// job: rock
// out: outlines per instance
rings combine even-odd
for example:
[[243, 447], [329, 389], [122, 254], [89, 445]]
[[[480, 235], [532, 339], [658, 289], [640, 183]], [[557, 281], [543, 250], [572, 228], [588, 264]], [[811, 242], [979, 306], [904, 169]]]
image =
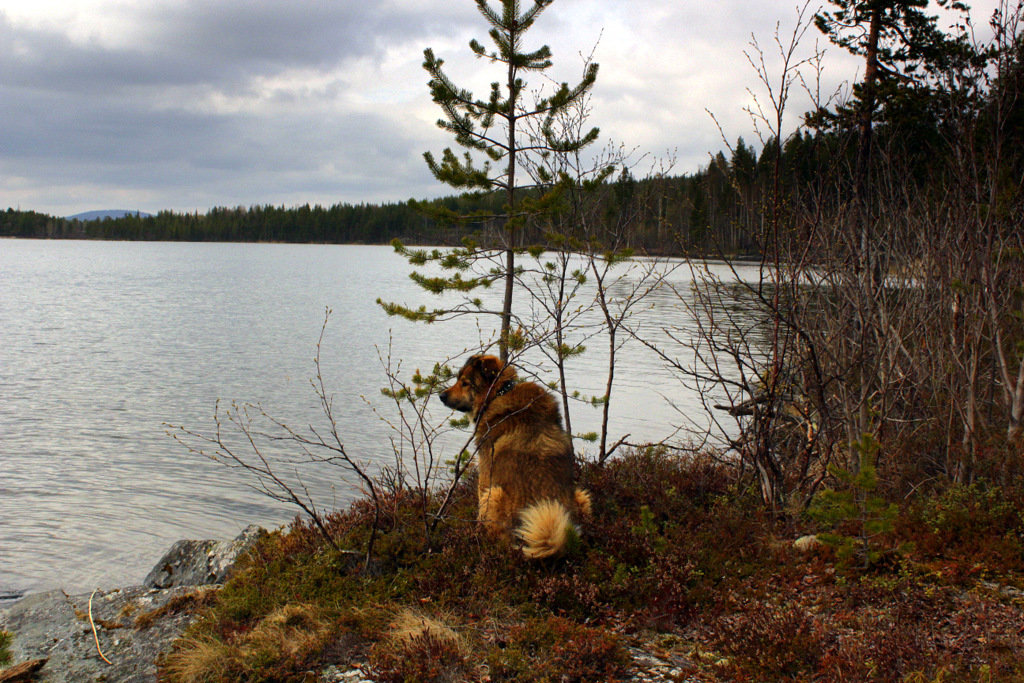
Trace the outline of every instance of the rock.
[[981, 581], [980, 585], [1006, 598], [1019, 600], [1024, 599], [1024, 591], [1021, 590], [1012, 586], [1002, 585], [993, 582]]
[[20, 591], [14, 591], [0, 590], [0, 605], [6, 602], [11, 602], [20, 598], [25, 594]]
[[320, 683], [372, 683], [371, 679], [366, 678], [360, 668], [351, 668], [332, 665], [319, 672], [317, 680]]
[[135, 617], [165, 606], [172, 599], [202, 590], [194, 587], [180, 587], [160, 590], [141, 587], [95, 592], [92, 598], [92, 614], [100, 647], [109, 664], [99, 655], [88, 615], [90, 595], [69, 596], [60, 591], [32, 594], [0, 612], [0, 628], [14, 633], [10, 648], [14, 661], [48, 659], [32, 680], [54, 683], [71, 683], [98, 681], [138, 683], [156, 681], [156, 659], [195, 617], [189, 610], [171, 611], [156, 621], [149, 628], [135, 629]]
[[[137, 683], [156, 681], [156, 658], [166, 650], [196, 616], [189, 595], [214, 589], [225, 580], [238, 557], [250, 549], [265, 530], [252, 524], [232, 541], [180, 541], [174, 544], [144, 580], [147, 585], [73, 596], [57, 591], [28, 595], [8, 606], [0, 607], [0, 629], [15, 634], [9, 648], [14, 662], [22, 662], [1, 672], [6, 675], [17, 668], [37, 664], [38, 672], [24, 679], [53, 683], [76, 683], [90, 681]], [[142, 614], [159, 617], [137, 622], [145, 626], [136, 626], [136, 621]], [[89, 617], [90, 597], [92, 601], [92, 624]]]
[[239, 556], [253, 547], [256, 541], [266, 531], [257, 525], [250, 525], [243, 530], [239, 536], [230, 541], [198, 540], [183, 540], [176, 542], [144, 579], [144, 585], [153, 588], [167, 588], [179, 586], [194, 586], [223, 583]]
[[696, 672], [694, 664], [686, 658], [677, 653], [656, 655], [645, 647], [628, 646], [632, 663], [628, 677], [624, 680], [630, 683], [680, 683], [700, 680], [690, 676]]

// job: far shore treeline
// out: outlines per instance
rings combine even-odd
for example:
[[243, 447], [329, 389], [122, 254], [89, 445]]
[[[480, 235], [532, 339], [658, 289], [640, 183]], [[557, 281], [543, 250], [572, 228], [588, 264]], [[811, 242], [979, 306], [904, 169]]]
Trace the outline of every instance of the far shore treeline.
[[[408, 244], [454, 245], [464, 238], [497, 228], [498, 221], [480, 220], [447, 225], [434, 218], [438, 206], [460, 215], [501, 213], [503, 198], [498, 194], [475, 193], [424, 201], [322, 205], [283, 206], [217, 207], [204, 214], [162, 211], [152, 216], [129, 215], [90, 221], [72, 220], [37, 212], [11, 209], [0, 211], [0, 237], [59, 239], [261, 242], [357, 244], [386, 244], [397, 238]], [[709, 165], [693, 174], [636, 178], [628, 170], [617, 175], [600, 194], [604, 213], [627, 213], [640, 219], [629, 221], [628, 247], [640, 253], [736, 256], [755, 253], [751, 228], [760, 224], [762, 199], [771, 188], [773, 144], [766, 145], [760, 155], [740, 138], [727, 155], [721, 152], [711, 158]], [[784, 146], [786, 181], [794, 193], [815, 175], [814, 157], [820, 157], [825, 135], [792, 137]], [[544, 243], [544, 226], [539, 222], [530, 227], [532, 243]]]
[[[868, 106], [856, 98], [868, 94], [855, 87], [853, 100], [806, 112], [797, 131], [778, 139], [767, 135], [753, 147], [740, 138], [694, 173], [645, 173], [644, 168], [671, 168], [671, 159], [644, 158], [618, 165], [607, 179], [585, 190], [586, 221], [601, 226], [600, 237], [631, 253], [704, 257], [770, 257], [765, 246], [780, 228], [794, 231], [789, 238], [809, 247], [808, 257], [821, 260], [823, 217], [836, 216], [856, 223], [853, 208], [870, 198], [874, 203], [872, 222], [878, 225], [872, 248], [884, 251], [883, 242], [896, 236], [897, 217], [921, 211], [925, 222], [935, 226], [950, 224], [949, 210], [941, 206], [952, 188], [963, 188], [969, 174], [990, 185], [974, 193], [975, 214], [1003, 224], [1018, 211], [1024, 163], [1024, 39], [1003, 32], [1004, 44], [971, 47], [962, 35], [930, 58], [911, 52], [884, 53], [887, 59], [910, 60], [907, 75], [885, 81]], [[501, 245], [506, 199], [501, 192], [477, 192], [426, 200], [331, 205], [216, 207], [204, 214], [161, 211], [153, 216], [132, 215], [93, 221], [71, 220], [31, 211], [0, 209], [0, 237], [118, 240], [386, 244], [397, 238], [407, 245], [457, 245], [470, 236], [481, 246]], [[523, 187], [516, 210], [531, 214], [515, 228], [518, 245], [566, 248], [566, 231], [588, 241], [586, 249], [602, 251], [597, 232], [567, 228], [577, 222], [571, 206], [551, 199], [552, 181], [543, 186]], [[903, 251], [918, 251], [927, 239], [900, 246]], [[855, 239], [867, 246], [870, 229]], [[457, 223], [441, 223], [443, 216], [460, 217]]]

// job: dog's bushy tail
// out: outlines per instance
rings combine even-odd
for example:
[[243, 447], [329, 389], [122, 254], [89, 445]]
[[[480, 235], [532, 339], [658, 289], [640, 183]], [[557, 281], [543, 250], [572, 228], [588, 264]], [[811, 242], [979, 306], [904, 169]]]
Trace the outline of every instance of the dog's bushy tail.
[[580, 488], [576, 488], [574, 494], [575, 502], [580, 513], [584, 517], [590, 517], [592, 514], [592, 498], [590, 492], [585, 489]]
[[524, 543], [523, 552], [528, 558], [539, 559], [557, 556], [565, 552], [567, 546], [578, 537], [578, 532], [571, 519], [569, 512], [558, 500], [542, 500], [524, 509], [521, 514], [521, 525], [515, 532], [517, 537]]

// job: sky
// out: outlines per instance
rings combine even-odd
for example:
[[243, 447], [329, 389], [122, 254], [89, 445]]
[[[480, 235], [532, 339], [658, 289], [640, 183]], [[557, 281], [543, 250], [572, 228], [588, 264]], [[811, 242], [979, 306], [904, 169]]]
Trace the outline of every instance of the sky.
[[[470, 38], [487, 42], [485, 20], [469, 0], [0, 0], [0, 206], [59, 215], [102, 209], [205, 211], [215, 206], [294, 205], [401, 201], [454, 193], [432, 177], [422, 158], [423, 151], [438, 153], [455, 142], [435, 125], [441, 110], [430, 100], [422, 50], [432, 48], [453, 81], [483, 97], [501, 70], [469, 53]], [[526, 36], [526, 47], [551, 46], [555, 66], [529, 83], [578, 81], [590, 53], [601, 68], [590, 102], [590, 123], [601, 128], [601, 144], [630, 149], [637, 176], [653, 169], [688, 174], [707, 164], [709, 156], [740, 137], [757, 146], [758, 133], [746, 109], [769, 100], [746, 54], [758, 59], [750, 41], [760, 44], [776, 93], [781, 62], [774, 35], [787, 45], [798, 21], [795, 0], [717, 0], [713, 3], [673, 0], [555, 0]], [[796, 61], [822, 49], [821, 93], [843, 92], [857, 76], [858, 61], [832, 46], [811, 26], [796, 49]], [[795, 84], [782, 133], [791, 133], [810, 100]], [[972, 2], [972, 21], [981, 33], [998, 0]], [[815, 71], [806, 66], [806, 81], [816, 85]], [[810, 4], [805, 19], [820, 7]]]

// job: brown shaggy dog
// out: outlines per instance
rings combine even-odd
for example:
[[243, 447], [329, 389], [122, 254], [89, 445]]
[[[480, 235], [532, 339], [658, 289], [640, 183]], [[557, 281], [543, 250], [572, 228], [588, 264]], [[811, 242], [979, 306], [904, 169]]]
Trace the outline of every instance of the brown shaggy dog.
[[508, 539], [514, 534], [524, 542], [523, 552], [529, 557], [540, 558], [561, 554], [575, 530], [573, 520], [590, 513], [591, 502], [589, 493], [575, 487], [573, 453], [570, 439], [563, 429], [559, 408], [553, 396], [535, 382], [519, 382], [514, 368], [493, 356], [479, 355], [471, 357], [460, 371], [455, 384], [440, 394], [441, 401], [450, 408], [470, 413], [475, 423], [475, 438], [478, 455], [478, 518], [491, 533]]

